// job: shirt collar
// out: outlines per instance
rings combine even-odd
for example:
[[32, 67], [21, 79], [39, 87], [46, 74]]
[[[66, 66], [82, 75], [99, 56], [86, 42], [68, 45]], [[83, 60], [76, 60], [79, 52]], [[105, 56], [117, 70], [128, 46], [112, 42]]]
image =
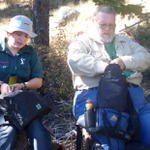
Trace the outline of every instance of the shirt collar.
[[25, 53], [31, 53], [30, 47], [26, 45], [25, 46], [17, 52], [20, 54]]
[[5, 51], [6, 49], [6, 40], [8, 39], [1, 39], [0, 42], [0, 51]]

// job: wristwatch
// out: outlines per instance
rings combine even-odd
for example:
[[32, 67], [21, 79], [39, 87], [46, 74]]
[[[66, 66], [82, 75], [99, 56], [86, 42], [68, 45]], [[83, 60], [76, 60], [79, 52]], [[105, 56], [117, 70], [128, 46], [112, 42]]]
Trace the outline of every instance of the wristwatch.
[[27, 89], [28, 87], [27, 88], [27, 83], [25, 82], [23, 82], [24, 87], [23, 88], [23, 89]]

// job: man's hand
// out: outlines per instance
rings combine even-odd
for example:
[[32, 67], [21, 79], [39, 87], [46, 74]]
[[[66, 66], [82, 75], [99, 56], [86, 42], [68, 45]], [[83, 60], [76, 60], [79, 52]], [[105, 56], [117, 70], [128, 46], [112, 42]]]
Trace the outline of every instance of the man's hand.
[[115, 60], [114, 58], [111, 62], [110, 60], [110, 64], [118, 64], [120, 66], [121, 70], [124, 70], [126, 67], [123, 61], [121, 60], [123, 59], [117, 58]]

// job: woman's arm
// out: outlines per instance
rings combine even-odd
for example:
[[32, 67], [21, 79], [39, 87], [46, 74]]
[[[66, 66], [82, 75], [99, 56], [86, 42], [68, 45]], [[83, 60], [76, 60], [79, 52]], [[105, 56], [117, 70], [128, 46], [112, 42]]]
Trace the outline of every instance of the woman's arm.
[[1, 93], [5, 94], [8, 93], [9, 93], [16, 90], [27, 89], [35, 90], [41, 87], [43, 82], [43, 79], [41, 78], [34, 78], [26, 82], [13, 84], [11, 85], [9, 85], [5, 83], [4, 82], [1, 86]]
[[23, 84], [25, 86], [22, 88], [27, 89], [37, 89], [41, 87], [43, 82], [43, 79], [41, 78], [34, 78], [30, 80], [21, 84]]

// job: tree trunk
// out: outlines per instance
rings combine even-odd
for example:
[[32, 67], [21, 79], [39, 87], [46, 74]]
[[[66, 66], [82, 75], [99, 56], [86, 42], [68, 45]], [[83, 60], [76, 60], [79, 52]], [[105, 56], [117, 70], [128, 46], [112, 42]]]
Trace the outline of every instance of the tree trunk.
[[74, 0], [74, 4], [77, 4], [75, 5], [79, 4], [80, 0]]
[[49, 46], [49, 10], [50, 6], [49, 4], [49, 0], [33, 0], [33, 25], [35, 33], [39, 34], [38, 35], [34, 40], [34, 42], [35, 44]]

